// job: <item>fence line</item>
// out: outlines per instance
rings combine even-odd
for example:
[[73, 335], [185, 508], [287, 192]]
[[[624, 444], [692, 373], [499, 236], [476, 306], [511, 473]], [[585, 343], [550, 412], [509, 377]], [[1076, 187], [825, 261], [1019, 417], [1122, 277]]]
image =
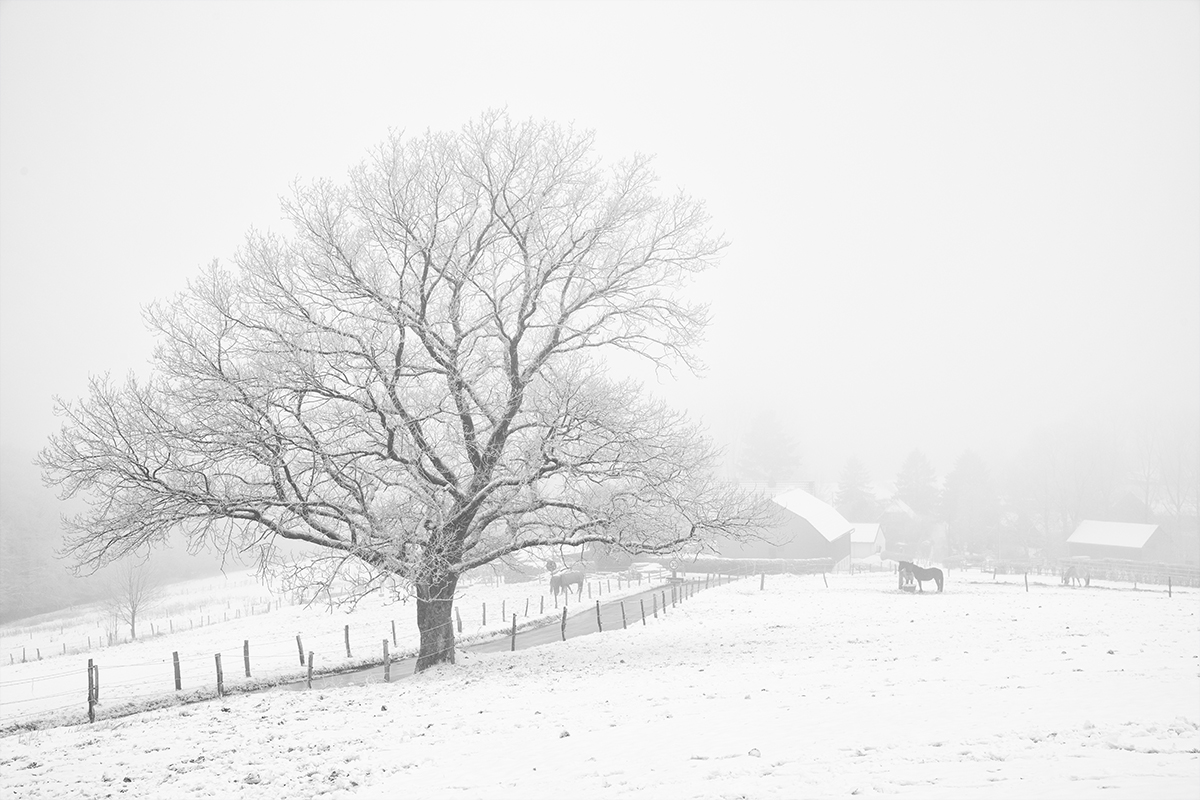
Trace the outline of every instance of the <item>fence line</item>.
[[[98, 681], [101, 666], [104, 673], [103, 687], [106, 705], [120, 712], [140, 703], [153, 704], [173, 696], [196, 697], [196, 692], [205, 695], [213, 688], [214, 656], [195, 655], [183, 656], [175, 655], [152, 661], [142, 661], [117, 664], [97, 664], [88, 670], [89, 684], [93, 678]], [[295, 680], [296, 670], [284, 670], [282, 674], [269, 675], [264, 679], [242, 678], [242, 662], [239, 658], [238, 665], [228, 676], [218, 674], [215, 682], [219, 696], [232, 689], [241, 690]], [[114, 670], [159, 668], [163, 668], [162, 685], [175, 687], [174, 691], [169, 690], [113, 700], [112, 690], [137, 685], [159, 685], [159, 679], [142, 675], [131, 678], [114, 675]], [[36, 717], [54, 718], [62, 711], [71, 709], [73, 705], [57, 705], [53, 707], [7, 716], [0, 724], [6, 728], [21, 727], [23, 722]], [[217, 651], [217, 669], [220, 670], [219, 654], [234, 654], [244, 657], [247, 643], [254, 659], [291, 660], [294, 655], [260, 651], [264, 648], [256, 646], [253, 640], [245, 640], [242, 647]], [[378, 662], [378, 657], [373, 655], [365, 658], [348, 657], [339, 663], [335, 662], [319, 672], [328, 673], [370, 666]], [[535, 627], [559, 616], [556, 611], [518, 626], [516, 613], [512, 614], [510, 635], [515, 643], [516, 631], [529, 627]], [[0, 703], [5, 706], [38, 702], [75, 695], [78, 691], [65, 691]], [[402, 650], [392, 653], [387, 646], [387, 639], [383, 637], [383, 663], [387, 664], [389, 674], [391, 660], [415, 657], [419, 652], [419, 647], [408, 652]], [[464, 641], [457, 639], [445, 649], [431, 654], [434, 658], [444, 655], [447, 650], [465, 645], [477, 636], [487, 636], [490, 632], [481, 627]], [[52, 680], [51, 676], [38, 676], [8, 681], [6, 685], [17, 686]], [[89, 686], [86, 697], [90, 715], [94, 717], [98, 700], [94, 693], [94, 688]], [[314, 647], [306, 647], [307, 658], [300, 671], [303, 675], [305, 668], [312, 669], [311, 658], [319, 653]], [[333, 638], [334, 632], [309, 637], [307, 642]], [[52, 674], [55, 680], [78, 674], [74, 670]], [[263, 641], [263, 645], [269, 642], [292, 644], [290, 639], [277, 638]], [[188, 688], [186, 678], [189, 674], [195, 682], [192, 688]], [[434, 629], [418, 629], [418, 637]], [[562, 609], [564, 619], [569, 609], [565, 603]], [[200, 662], [206, 662], [208, 667], [197, 669]], [[598, 615], [596, 627], [604, 628]], [[388, 627], [394, 630], [394, 621], [388, 620]], [[631, 579], [627, 584], [632, 588], [635, 584]], [[604, 590], [598, 586], [596, 592], [602, 594]], [[673, 588], [671, 593], [674, 599], [677, 590]], [[598, 614], [601, 602], [596, 600]], [[340, 651], [329, 649], [327, 653]], [[343, 630], [343, 639], [348, 625]], [[181, 670], [180, 665], [189, 668]], [[624, 614], [623, 603], [620, 611]], [[680, 600], [684, 596], [680, 590]], [[453, 624], [453, 620], [443, 624]], [[182, 687], [179, 681], [184, 678]]]

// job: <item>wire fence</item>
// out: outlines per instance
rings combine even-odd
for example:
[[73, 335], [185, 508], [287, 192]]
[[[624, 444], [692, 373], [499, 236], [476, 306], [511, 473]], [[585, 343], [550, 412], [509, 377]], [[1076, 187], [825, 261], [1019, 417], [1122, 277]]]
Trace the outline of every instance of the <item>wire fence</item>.
[[[0, 688], [0, 732], [78, 722], [91, 716], [115, 716], [166, 703], [183, 702], [303, 680], [310, 676], [354, 669], [416, 656], [423, 640], [445, 638], [450, 649], [504, 632], [546, 624], [565, 613], [568, 602], [595, 602], [648, 587], [652, 579], [663, 580], [666, 572], [656, 569], [649, 574], [597, 575], [586, 581], [575, 596], [544, 593], [514, 596], [522, 585], [463, 584], [446, 621], [435, 628], [419, 629], [413, 603], [396, 604], [341, 616], [295, 609], [286, 620], [234, 615], [237, 622], [202, 632], [192, 628], [127, 644], [119, 648], [94, 648], [87, 659], [66, 657], [53, 664], [35, 661], [4, 667]], [[436, 649], [426, 657], [438, 661], [447, 651]], [[105, 652], [117, 657], [109, 663], [103, 659]], [[59, 665], [73, 662], [73, 668], [65, 670]]]

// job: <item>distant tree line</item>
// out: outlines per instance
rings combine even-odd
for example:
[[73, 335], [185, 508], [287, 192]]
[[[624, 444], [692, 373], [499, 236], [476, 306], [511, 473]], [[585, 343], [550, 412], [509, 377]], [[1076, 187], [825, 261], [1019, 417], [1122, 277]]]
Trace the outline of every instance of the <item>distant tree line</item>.
[[[55, 507], [39, 501], [37, 495], [21, 485], [19, 480], [7, 483], [9, 490], [0, 506], [0, 624], [80, 604], [96, 602], [110, 603], [114, 596], [114, 577], [104, 573], [92, 576], [76, 576], [70, 564], [57, 556], [64, 542], [61, 523]], [[167, 581], [182, 580], [217, 573], [221, 567], [221, 558], [212, 556], [192, 557], [183, 548], [156, 551], [151, 557], [157, 572]]]
[[849, 457], [840, 474], [834, 505], [848, 519], [861, 522], [884, 521], [889, 546], [905, 547], [924, 557], [985, 555], [999, 558], [1056, 557], [1065, 554], [1065, 541], [1084, 519], [1160, 523], [1179, 551], [1194, 544], [1197, 527], [1197, 487], [1200, 482], [1200, 448], [1194, 431], [1149, 427], [1117, 438], [1083, 430], [1037, 431], [1010, 464], [988, 464], [980, 454], [968, 448], [958, 457], [940, 485], [930, 460], [918, 449], [911, 452], [895, 476], [892, 495], [877, 497], [868, 469], [858, 457]]

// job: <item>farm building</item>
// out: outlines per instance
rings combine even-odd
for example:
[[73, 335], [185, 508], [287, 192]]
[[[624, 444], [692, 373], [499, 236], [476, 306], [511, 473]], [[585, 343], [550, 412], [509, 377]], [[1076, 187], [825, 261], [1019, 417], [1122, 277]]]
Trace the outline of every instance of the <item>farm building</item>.
[[853, 526], [853, 531], [851, 535], [851, 556], [856, 560], [867, 558], [884, 552], [886, 548], [886, 542], [881, 523], [859, 523], [855, 522]]
[[850, 554], [853, 525], [831, 506], [803, 489], [794, 489], [776, 496], [769, 501], [776, 514], [774, 525], [767, 530], [762, 538], [741, 542], [723, 540], [717, 545], [720, 555], [727, 558], [832, 559], [836, 563], [848, 558]]
[[1066, 542], [1069, 554], [1075, 556], [1156, 562], [1169, 560], [1169, 544], [1159, 525], [1148, 523], [1136, 523], [1083, 520]]

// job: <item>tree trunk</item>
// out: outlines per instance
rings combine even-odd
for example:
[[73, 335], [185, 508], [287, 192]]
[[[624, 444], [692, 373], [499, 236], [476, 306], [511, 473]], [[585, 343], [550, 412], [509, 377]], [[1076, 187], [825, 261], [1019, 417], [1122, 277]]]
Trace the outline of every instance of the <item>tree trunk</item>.
[[415, 671], [420, 672], [437, 665], [454, 663], [454, 652], [455, 638], [452, 620], [452, 609], [458, 575], [450, 575], [416, 583], [417, 601], [417, 621], [420, 637], [420, 648]]

